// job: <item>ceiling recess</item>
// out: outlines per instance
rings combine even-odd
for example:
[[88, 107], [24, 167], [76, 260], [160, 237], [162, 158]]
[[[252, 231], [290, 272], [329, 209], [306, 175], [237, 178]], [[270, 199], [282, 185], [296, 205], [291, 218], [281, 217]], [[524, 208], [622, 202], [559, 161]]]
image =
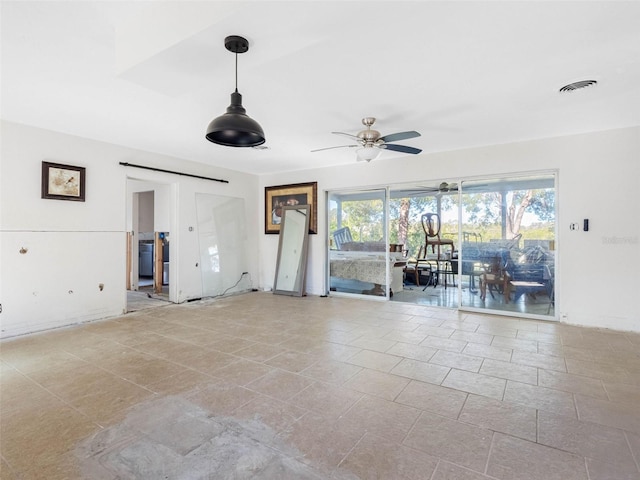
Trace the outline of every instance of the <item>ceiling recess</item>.
[[569, 92], [597, 85], [597, 80], [583, 80], [566, 85], [559, 89], [559, 93]]

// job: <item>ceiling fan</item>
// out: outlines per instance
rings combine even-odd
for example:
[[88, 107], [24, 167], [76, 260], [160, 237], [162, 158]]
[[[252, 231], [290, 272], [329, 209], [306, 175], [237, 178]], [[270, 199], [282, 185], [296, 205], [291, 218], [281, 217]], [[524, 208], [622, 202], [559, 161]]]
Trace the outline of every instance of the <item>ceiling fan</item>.
[[368, 128], [361, 131], [356, 135], [340, 132], [331, 132], [331, 133], [348, 137], [358, 143], [347, 145], [343, 145], [312, 150], [314, 152], [338, 148], [352, 148], [357, 147], [358, 161], [365, 161], [369, 162], [378, 157], [382, 150], [388, 150], [411, 154], [417, 154], [421, 152], [421, 149], [416, 148], [404, 145], [399, 145], [391, 142], [419, 137], [420, 133], [413, 131], [407, 131], [381, 136], [380, 132], [371, 128], [376, 119], [373, 117], [364, 117], [361, 122]]
[[437, 194], [452, 192], [458, 192], [458, 187], [457, 183], [442, 182], [436, 187], [422, 187], [426, 191], [433, 192]]

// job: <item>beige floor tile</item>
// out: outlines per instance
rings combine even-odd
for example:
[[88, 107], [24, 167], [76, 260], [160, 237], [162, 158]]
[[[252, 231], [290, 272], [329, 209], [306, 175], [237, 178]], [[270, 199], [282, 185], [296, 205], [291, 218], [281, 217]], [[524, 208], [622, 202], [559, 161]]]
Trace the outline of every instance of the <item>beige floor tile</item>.
[[584, 459], [576, 455], [534, 443], [514, 437], [497, 433], [495, 438], [488, 464], [487, 474], [501, 479], [508, 480], [516, 478], [526, 480], [588, 480]]
[[517, 364], [525, 365], [557, 371], [563, 372], [567, 371], [564, 358], [560, 357], [544, 355], [539, 353], [524, 352], [515, 350], [512, 356], [511, 362]]
[[348, 363], [367, 368], [378, 370], [382, 372], [389, 372], [397, 365], [402, 361], [402, 357], [387, 354], [369, 350], [363, 350], [345, 360]]
[[362, 367], [342, 362], [331, 360], [319, 360], [319, 361], [302, 371], [301, 374], [308, 376], [321, 381], [339, 385], [344, 383], [350, 378], [362, 370]]
[[417, 332], [409, 331], [404, 331], [395, 330], [385, 335], [382, 339], [389, 340], [395, 342], [400, 342], [417, 345], [421, 343], [427, 336], [427, 334]]
[[25, 411], [36, 410], [42, 407], [50, 404], [59, 403], [61, 406], [63, 402], [48, 391], [43, 387], [32, 380], [16, 372], [17, 373], [3, 375], [2, 382], [0, 389], [0, 414], [7, 415], [16, 411], [24, 410]]
[[287, 400], [303, 390], [307, 387], [314, 383], [314, 380], [304, 376], [278, 369], [273, 369], [263, 376], [247, 384], [246, 387], [262, 394], [281, 400]]
[[205, 350], [197, 347], [192, 343], [185, 342], [174, 338], [167, 337], [154, 333], [146, 333], [143, 339], [138, 339], [141, 341], [131, 342], [126, 345], [137, 351], [165, 359], [169, 359], [173, 361], [181, 354], [187, 353], [193, 355], [194, 352], [200, 352]]
[[499, 336], [495, 336], [493, 340], [491, 345], [495, 347], [513, 349], [514, 353], [520, 351], [534, 353], [538, 353], [538, 346], [537, 342], [533, 340], [529, 340], [512, 338], [507, 338]]
[[265, 424], [276, 432], [282, 432], [286, 430], [297, 420], [307, 413], [308, 411], [285, 402], [261, 395], [260, 395], [234, 410], [233, 417], [239, 419], [251, 420], [255, 419]]
[[483, 358], [454, 352], [449, 352], [444, 350], [440, 350], [428, 361], [431, 363], [447, 367], [455, 368], [460, 370], [464, 370], [472, 372], [478, 372], [483, 362]]
[[480, 325], [476, 331], [479, 333], [486, 334], [503, 337], [504, 338], [510, 338], [515, 339], [518, 332], [516, 328], [508, 328], [497, 325]]
[[467, 341], [458, 340], [454, 340], [447, 338], [443, 338], [436, 336], [428, 336], [420, 345], [433, 348], [454, 352], [461, 353], [467, 345]]
[[478, 472], [484, 472], [490, 449], [493, 432], [474, 426], [466, 424], [424, 411], [402, 444], [458, 464]]
[[240, 358], [223, 352], [212, 350], [204, 350], [198, 347], [198, 349], [193, 351], [193, 354], [189, 355], [188, 353], [181, 355], [177, 355], [175, 360], [181, 365], [208, 375], [212, 375], [219, 369], [230, 365], [239, 361]]
[[610, 400], [614, 402], [635, 404], [636, 405], [640, 405], [640, 386], [617, 383], [607, 383], [605, 380], [604, 387]]
[[350, 331], [335, 330], [331, 330], [323, 334], [323, 338], [327, 341], [340, 344], [349, 344], [357, 340], [361, 335], [357, 333], [350, 332]]
[[396, 341], [383, 338], [374, 338], [360, 337], [349, 344], [353, 347], [356, 347], [360, 349], [365, 349], [370, 351], [381, 352], [385, 352], [392, 348], [396, 342]]
[[217, 415], [222, 415], [231, 416], [234, 411], [260, 395], [256, 392], [227, 381], [217, 379], [213, 379], [195, 389], [185, 392], [185, 398]]
[[539, 386], [596, 397], [597, 398], [608, 399], [607, 394], [604, 389], [602, 381], [598, 379], [567, 373], [558, 372], [549, 370], [540, 369], [538, 381]]
[[451, 389], [428, 383], [412, 380], [395, 400], [396, 402], [422, 410], [429, 411], [447, 417], [455, 419], [457, 418], [463, 406], [468, 394], [457, 390]]
[[323, 347], [325, 342], [322, 338], [303, 335], [297, 335], [279, 344], [279, 346], [286, 348], [286, 349], [296, 351], [301, 353], [314, 354], [316, 350]]
[[538, 342], [538, 353], [544, 355], [560, 357], [565, 357], [565, 349], [561, 344], [557, 344]]
[[452, 328], [448, 328], [436, 326], [425, 325], [421, 325], [414, 331], [417, 333], [423, 334], [426, 336], [430, 336], [442, 338], [449, 338], [456, 330]]
[[536, 409], [500, 401], [485, 397], [474, 395], [469, 395], [458, 418], [459, 421], [467, 423], [498, 432], [500, 432], [535, 442], [537, 429], [536, 424], [537, 413]]
[[435, 472], [430, 480], [490, 480], [490, 478], [478, 472], [441, 460], [440, 461]]
[[185, 371], [185, 367], [180, 365], [129, 349], [125, 351], [120, 351], [116, 354], [97, 360], [94, 364], [100, 367], [138, 385], [145, 386], [183, 371]]
[[586, 462], [590, 480], [638, 480], [640, 477], [640, 472], [637, 468], [622, 464], [615, 464], [587, 458]]
[[513, 380], [525, 383], [536, 385], [538, 382], [538, 369], [534, 367], [525, 365], [521, 365], [509, 362], [497, 361], [499, 360], [486, 359], [483, 363], [479, 373], [509, 380]]
[[626, 431], [625, 434], [627, 438], [630, 448], [633, 454], [637, 464], [640, 470], [640, 434], [637, 434]]
[[622, 465], [635, 469], [636, 465], [625, 436], [622, 430], [579, 420], [574, 418], [557, 415], [541, 410], [538, 415], [538, 443], [601, 461]]
[[19, 480], [17, 474], [9, 465], [4, 459], [0, 458], [0, 479], [5, 480]]
[[219, 342], [221, 336], [221, 332], [199, 328], [184, 327], [174, 330], [172, 333], [162, 332], [166, 337], [177, 339], [182, 341], [200, 346], [210, 346]]
[[[410, 320], [417, 323], [421, 325], [429, 326], [438, 327], [444, 324], [448, 319], [436, 318], [428, 316], [423, 312], [419, 312], [419, 314], [413, 315]], [[450, 330], [456, 330], [451, 327], [446, 327]]]
[[602, 425], [614, 427], [626, 430], [640, 435], [640, 410], [636, 404], [622, 403], [618, 403], [594, 398], [581, 395], [576, 395], [576, 405], [579, 419], [585, 421], [596, 423]]
[[444, 322], [441, 326], [444, 328], [452, 328], [459, 331], [468, 332], [472, 333], [478, 331], [479, 323], [474, 322], [472, 317], [468, 316], [464, 316], [464, 317], [456, 319], [451, 319]]
[[213, 381], [213, 377], [193, 370], [188, 370], [165, 378], [157, 382], [148, 385], [145, 387], [156, 394], [171, 395], [175, 395], [194, 390], [207, 385], [207, 382]]
[[467, 392], [502, 400], [505, 389], [506, 380], [481, 374], [452, 369], [442, 383], [443, 386]]
[[[83, 474], [78, 464], [77, 458], [73, 452], [70, 451], [54, 457], [43, 458], [38, 462], [34, 462], [30, 464], [22, 471], [22, 475], [14, 478], [22, 480], [26, 479], [41, 480], [66, 480], [83, 478]], [[0, 478], [5, 479], [4, 474], [0, 472]], [[102, 480], [97, 478], [94, 480]]]
[[78, 441], [100, 428], [85, 416], [68, 406], [53, 402], [48, 406], [43, 406], [37, 409], [17, 411], [0, 417], [0, 429], [2, 433], [0, 440], [0, 445], [2, 456], [11, 467], [17, 471], [28, 472], [33, 470], [36, 465], [50, 466], [56, 463], [58, 457], [74, 448]]
[[362, 324], [352, 330], [351, 333], [360, 334], [363, 338], [372, 339], [381, 339], [393, 330], [393, 328], [389, 326], [389, 322], [382, 319], [378, 320], [378, 326], [375, 325], [378, 315], [372, 315], [369, 317], [373, 321], [368, 321], [364, 317]]
[[398, 342], [390, 349], [386, 353], [399, 356], [421, 361], [424, 362], [428, 362], [429, 360], [438, 350], [434, 348]]
[[452, 340], [457, 340], [464, 341], [475, 344], [486, 345], [490, 345], [493, 340], [493, 335], [484, 333], [472, 332], [463, 331], [457, 330], [449, 337]]
[[14, 354], [12, 355], [7, 355], [7, 358], [3, 360], [20, 372], [26, 375], [43, 371], [48, 372], [52, 370], [63, 370], [70, 367], [86, 364], [86, 362], [71, 354], [61, 350], [48, 350], [41, 352], [30, 352], [23, 355]]
[[242, 359], [217, 369], [211, 372], [212, 375], [221, 379], [241, 385], [245, 385], [265, 375], [273, 370], [273, 368], [262, 364]]
[[231, 336], [224, 337], [217, 341], [208, 345], [209, 348], [219, 351], [219, 352], [230, 353], [246, 348], [256, 343], [255, 341]]
[[562, 347], [563, 352], [563, 356], [567, 359], [571, 358], [572, 359], [584, 361], [594, 361], [593, 349], [586, 349], [564, 345]]
[[399, 393], [406, 387], [410, 380], [406, 378], [366, 368], [345, 382], [344, 386], [363, 393], [366, 393], [389, 400], [394, 400]]
[[377, 436], [366, 434], [352, 450], [340, 465], [340, 467], [362, 479], [377, 478], [385, 479], [420, 480], [430, 477], [437, 464], [437, 458], [418, 450], [413, 449]]
[[345, 361], [357, 353], [361, 351], [361, 349], [357, 347], [329, 342], [322, 342], [311, 350], [310, 354], [323, 359], [329, 359], [339, 361]]
[[600, 379], [604, 381], [612, 381], [611, 378], [617, 378], [626, 377], [628, 374], [627, 370], [622, 366], [605, 364], [591, 361], [587, 361], [570, 358], [566, 358], [567, 372], [570, 373]]
[[[285, 442], [304, 454], [303, 460], [318, 466], [325, 471], [329, 472], [335, 469], [338, 465], [353, 448], [366, 431], [359, 428], [349, 429], [343, 428], [343, 422], [315, 413], [308, 413], [292, 424], [278, 436]], [[333, 478], [328, 473], [325, 478]]]
[[376, 397], [366, 395], [354, 405], [343, 416], [341, 420], [343, 428], [354, 429], [357, 431], [366, 431], [376, 435], [381, 436], [395, 442], [401, 442], [407, 434], [420, 414], [420, 410]]
[[307, 368], [318, 361], [318, 357], [294, 351], [285, 351], [266, 361], [264, 363], [270, 366], [275, 367], [292, 372], [298, 373]]
[[49, 391], [60, 398], [98, 424], [105, 425], [118, 413], [154, 395], [152, 391], [91, 365], [85, 365], [47, 376], [39, 375], [33, 379], [41, 384]]
[[559, 334], [548, 333], [527, 331], [519, 330], [516, 336], [517, 339], [533, 340], [539, 342], [550, 344], [561, 344], [561, 338]]
[[331, 419], [337, 419], [353, 406], [356, 402], [362, 398], [363, 394], [359, 392], [347, 388], [319, 382], [316, 382], [311, 385], [300, 392], [289, 400], [290, 403], [304, 409], [310, 410]]
[[572, 394], [567, 392], [516, 382], [508, 380], [504, 396], [504, 401], [520, 404], [541, 410], [545, 410], [554, 413], [576, 418], [576, 409]]
[[285, 348], [272, 345], [257, 343], [248, 347], [235, 351], [233, 354], [240, 357], [257, 362], [264, 362], [278, 355], [287, 351]]
[[405, 358], [397, 366], [392, 369], [390, 373], [412, 379], [440, 385], [451, 369], [447, 367]]
[[464, 349], [462, 353], [469, 355], [481, 357], [494, 360], [509, 362], [513, 352], [511, 349], [473, 343], [469, 343]]
[[[190, 443], [175, 446], [185, 452], [203, 439], [199, 423], [179, 422], [165, 418], [170, 411], [183, 416], [198, 410], [198, 418], [223, 419], [238, 429], [260, 427], [260, 448], [246, 453], [281, 452], [290, 462], [303, 462], [318, 475], [307, 478], [353, 479], [356, 474], [364, 478], [445, 480], [586, 478], [586, 467], [592, 480], [640, 478], [640, 398], [640, 335], [573, 327], [556, 323], [451, 311], [393, 302], [384, 303], [342, 298], [291, 298], [258, 293], [137, 312], [111, 319], [1, 342], [0, 349], [0, 478], [12, 478], [6, 472], [13, 470], [16, 478], [76, 479], [107, 480], [115, 475], [97, 476], [78, 471], [83, 460], [76, 456], [77, 448], [97, 432], [115, 432], [138, 409], [149, 422], [142, 437], [150, 449], [186, 437]], [[365, 351], [360, 347], [343, 343], [361, 341], [377, 350]], [[186, 407], [171, 410], [161, 406], [167, 403]], [[531, 422], [537, 409], [538, 423]]]

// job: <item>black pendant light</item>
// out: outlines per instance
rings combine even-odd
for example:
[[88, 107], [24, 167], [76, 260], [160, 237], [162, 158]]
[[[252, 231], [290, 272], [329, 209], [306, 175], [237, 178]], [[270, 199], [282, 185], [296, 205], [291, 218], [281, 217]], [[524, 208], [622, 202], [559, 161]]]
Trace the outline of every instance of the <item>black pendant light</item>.
[[249, 46], [248, 40], [240, 36], [229, 36], [225, 38], [225, 45], [226, 49], [236, 54], [236, 83], [235, 90], [231, 95], [231, 101], [230, 106], [226, 109], [226, 113], [212, 120], [208, 126], [206, 136], [207, 140], [220, 145], [236, 147], [252, 147], [260, 145], [265, 142], [265, 136], [262, 127], [254, 120], [246, 115], [246, 111], [242, 105], [242, 97], [237, 88], [237, 54], [248, 52]]

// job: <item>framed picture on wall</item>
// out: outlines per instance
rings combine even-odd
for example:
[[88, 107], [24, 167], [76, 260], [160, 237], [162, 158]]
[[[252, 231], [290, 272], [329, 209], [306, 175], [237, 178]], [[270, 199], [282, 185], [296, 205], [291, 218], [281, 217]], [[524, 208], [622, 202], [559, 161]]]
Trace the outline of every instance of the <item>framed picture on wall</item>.
[[311, 214], [310, 218], [309, 229], [309, 234], [317, 234], [317, 182], [306, 183], [265, 187], [265, 234], [279, 234], [281, 221], [282, 210], [282, 206], [309, 205]]
[[42, 161], [42, 183], [41, 198], [46, 199], [53, 199], [77, 201], [85, 202], [85, 190], [86, 172], [84, 167], [79, 167]]

